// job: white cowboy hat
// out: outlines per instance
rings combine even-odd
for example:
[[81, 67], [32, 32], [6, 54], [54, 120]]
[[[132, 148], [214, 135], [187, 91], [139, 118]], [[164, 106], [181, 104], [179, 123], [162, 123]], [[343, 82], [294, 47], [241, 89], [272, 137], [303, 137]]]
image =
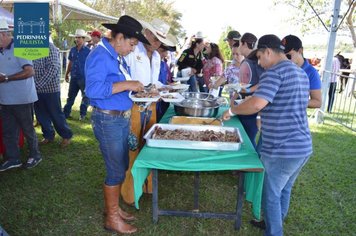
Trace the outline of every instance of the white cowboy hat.
[[197, 39], [202, 39], [207, 37], [203, 36], [203, 33], [200, 31], [199, 31], [195, 34], [194, 38]]
[[91, 37], [84, 31], [86, 30], [80, 29], [76, 29], [75, 34], [69, 34], [70, 37], [84, 37], [85, 39], [85, 41], [90, 41], [91, 39]]
[[0, 20], [0, 32], [7, 32], [12, 31], [14, 30], [10, 27], [9, 26], [6, 20], [2, 18]]
[[144, 21], [140, 21], [140, 22], [143, 27], [144, 28], [149, 30], [158, 38], [160, 42], [168, 46], [175, 46], [174, 43], [167, 39], [167, 35], [170, 28], [170, 26], [165, 22], [159, 19], [153, 19], [151, 23], [148, 23]]

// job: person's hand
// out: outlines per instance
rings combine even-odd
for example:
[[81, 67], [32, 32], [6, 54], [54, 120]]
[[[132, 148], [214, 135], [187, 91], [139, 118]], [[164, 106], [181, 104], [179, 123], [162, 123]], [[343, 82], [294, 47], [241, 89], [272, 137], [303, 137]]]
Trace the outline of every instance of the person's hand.
[[189, 75], [193, 75], [197, 73], [197, 70], [195, 68], [191, 68], [191, 74]]
[[227, 110], [223, 113], [222, 117], [223, 121], [224, 119], [225, 121], [230, 119], [231, 117], [230, 112], [229, 114], [229, 110]]
[[5, 82], [5, 78], [6, 78], [5, 74], [0, 73], [0, 83]]
[[129, 84], [129, 90], [136, 92], [139, 92], [144, 90], [144, 85], [139, 81], [127, 81]]
[[208, 86], [209, 89], [213, 89], [214, 88], [214, 84], [213, 83], [209, 83]]
[[69, 80], [69, 75], [67, 73], [65, 76], [65, 80], [68, 84]]

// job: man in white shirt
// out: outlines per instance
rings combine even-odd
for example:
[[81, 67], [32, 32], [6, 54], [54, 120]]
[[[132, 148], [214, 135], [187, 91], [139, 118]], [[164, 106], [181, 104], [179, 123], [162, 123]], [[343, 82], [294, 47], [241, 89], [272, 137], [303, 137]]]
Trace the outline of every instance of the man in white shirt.
[[[144, 29], [143, 32], [148, 42], [149, 43], [143, 43], [139, 42], [134, 51], [124, 58], [130, 68], [130, 70], [132, 79], [140, 81], [144, 85], [154, 84], [159, 86], [163, 84], [159, 80], [161, 58], [159, 54], [156, 50], [163, 44], [167, 46], [175, 46], [171, 41], [166, 38], [170, 27], [168, 24], [158, 19], [154, 19], [151, 23], [140, 21]], [[151, 103], [147, 108], [143, 109], [137, 104], [134, 105], [131, 111], [131, 134], [137, 137], [139, 148], [135, 150], [130, 150], [129, 155], [130, 159], [129, 168], [126, 173], [126, 177], [122, 187], [121, 194], [124, 201], [128, 204], [134, 204], [133, 180], [131, 172], [131, 168], [138, 154], [138, 150], [142, 145], [142, 137], [146, 130], [148, 130], [152, 125], [156, 123], [156, 103]], [[145, 188], [145, 193], [152, 193], [152, 179], [150, 175], [147, 179], [147, 184]]]
[[138, 80], [145, 85], [152, 84], [161, 84], [158, 80], [160, 68], [160, 63], [161, 59], [159, 54], [156, 50], [159, 48], [162, 43], [168, 46], [175, 46], [171, 41], [166, 38], [170, 27], [168, 24], [158, 19], [154, 19], [151, 23], [140, 21], [144, 29], [144, 34], [149, 43], [150, 44], [146, 44], [139, 42], [134, 51], [125, 58], [129, 67], [131, 71], [131, 75], [134, 80]]

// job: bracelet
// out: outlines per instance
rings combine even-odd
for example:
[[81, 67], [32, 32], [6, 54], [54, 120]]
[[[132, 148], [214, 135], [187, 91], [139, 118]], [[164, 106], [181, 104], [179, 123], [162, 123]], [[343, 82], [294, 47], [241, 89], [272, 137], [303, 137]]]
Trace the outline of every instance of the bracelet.
[[234, 114], [231, 110], [231, 108], [229, 108], [228, 112], [230, 116], [236, 116], [236, 114]]

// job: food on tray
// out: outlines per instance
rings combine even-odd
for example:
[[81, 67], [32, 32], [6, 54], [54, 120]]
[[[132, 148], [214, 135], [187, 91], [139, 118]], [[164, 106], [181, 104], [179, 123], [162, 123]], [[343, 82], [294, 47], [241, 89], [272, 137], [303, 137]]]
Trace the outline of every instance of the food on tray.
[[134, 97], [139, 98], [153, 98], [159, 96], [159, 92], [157, 88], [156, 89], [156, 85], [150, 85], [145, 87], [144, 91], [139, 92], [133, 95]]
[[157, 92], [151, 92], [141, 91], [143, 92], [139, 92], [133, 95], [134, 97], [139, 98], [153, 98], [159, 96], [159, 93]]
[[168, 99], [176, 99], [176, 97], [175, 96], [171, 94], [166, 94], [168, 95], [162, 95], [161, 98]]
[[236, 133], [228, 131], [221, 132], [217, 131], [209, 130], [200, 131], [196, 131], [180, 129], [169, 130], [165, 130], [160, 127], [156, 127], [156, 128], [152, 136], [152, 139], [175, 140], [180, 140], [199, 141], [203, 141], [226, 142], [239, 142], [239, 140], [236, 134]]

